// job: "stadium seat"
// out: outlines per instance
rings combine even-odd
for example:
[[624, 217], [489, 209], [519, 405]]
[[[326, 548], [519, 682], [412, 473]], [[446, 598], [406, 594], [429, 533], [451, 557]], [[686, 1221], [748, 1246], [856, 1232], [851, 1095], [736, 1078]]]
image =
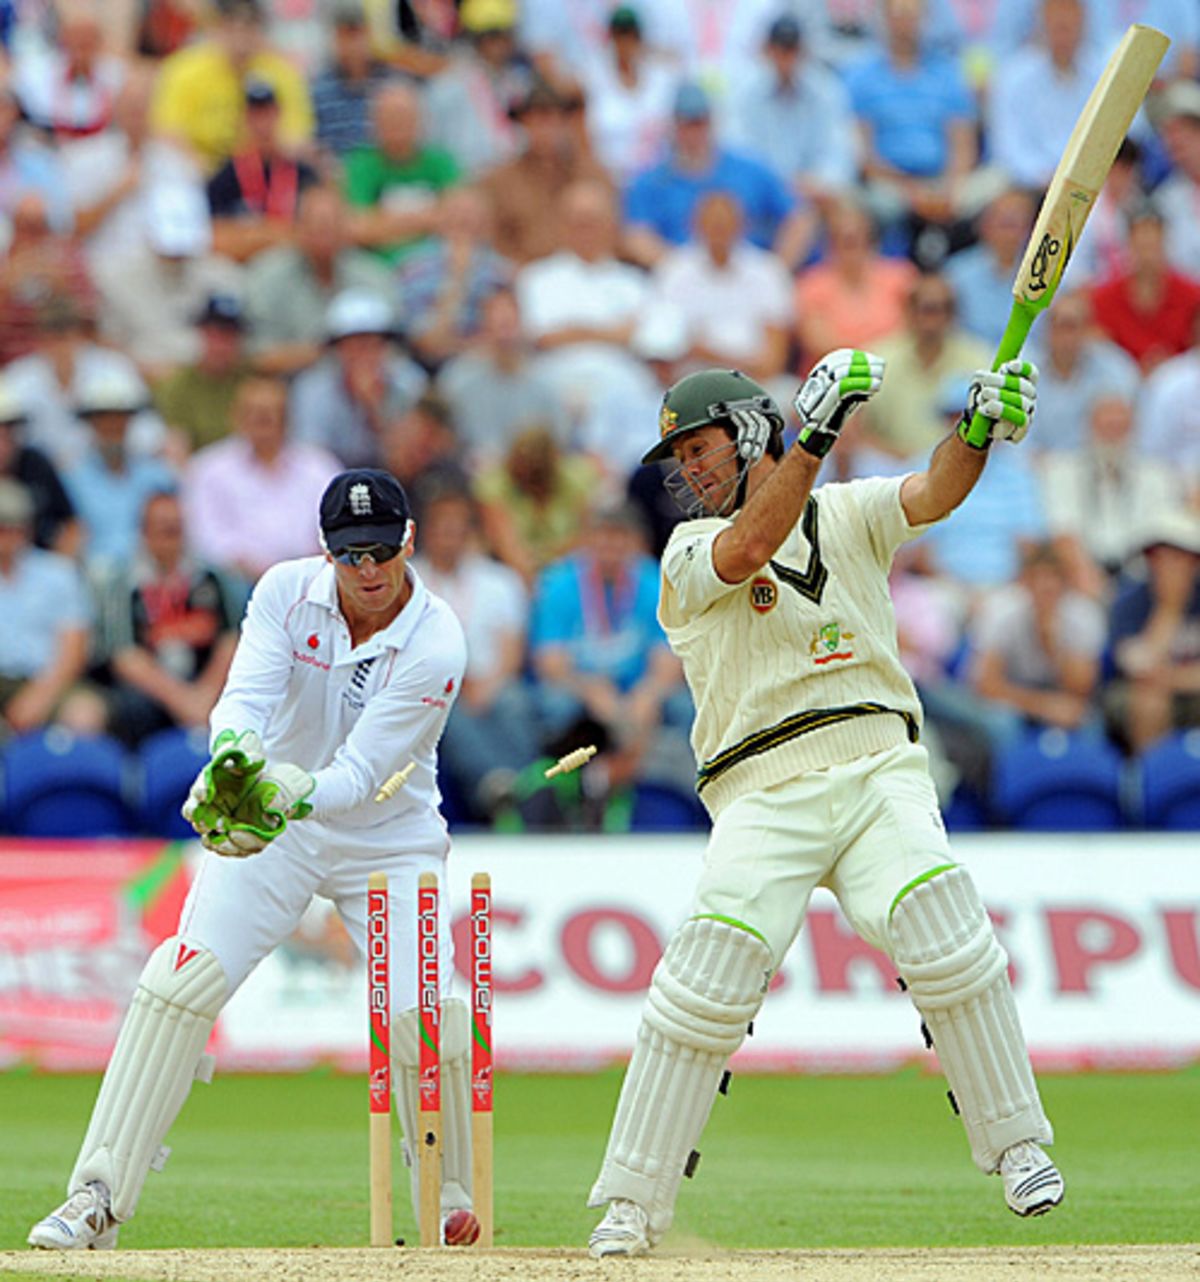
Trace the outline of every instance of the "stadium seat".
[[138, 827], [143, 833], [173, 839], [192, 839], [196, 834], [179, 812], [193, 779], [208, 760], [207, 734], [203, 729], [193, 730], [173, 728], [151, 735], [141, 744], [138, 757], [140, 779], [137, 812]]
[[128, 789], [129, 759], [121, 744], [106, 736], [78, 736], [59, 726], [13, 738], [3, 749], [7, 825], [15, 835], [72, 837], [130, 835], [135, 829]]
[[631, 831], [679, 831], [705, 828], [708, 824], [707, 813], [695, 795], [657, 782], [642, 781], [636, 785], [630, 825]]
[[998, 820], [1006, 826], [1028, 830], [1073, 831], [1105, 831], [1120, 827], [1124, 819], [1122, 791], [1123, 766], [1119, 751], [1106, 741], [1087, 735], [1069, 734], [1059, 729], [1031, 729], [999, 753], [993, 768], [992, 804]]
[[1143, 821], [1148, 828], [1176, 830], [1200, 830], [1200, 730], [1172, 733], [1143, 751], [1138, 764], [1141, 789]]

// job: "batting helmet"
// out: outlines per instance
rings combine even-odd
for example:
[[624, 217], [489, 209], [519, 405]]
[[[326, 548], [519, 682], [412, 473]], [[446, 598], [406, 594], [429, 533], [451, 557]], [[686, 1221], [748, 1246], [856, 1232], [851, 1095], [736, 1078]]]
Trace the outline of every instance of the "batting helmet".
[[738, 370], [710, 369], [689, 374], [672, 385], [664, 395], [659, 414], [660, 440], [641, 458], [644, 464], [669, 457], [675, 441], [686, 433], [708, 425], [717, 425], [726, 428], [732, 438], [736, 438], [737, 430], [730, 414], [735, 409], [754, 409], [766, 415], [773, 427], [769, 452], [777, 454], [782, 441], [784, 418], [776, 403], [763, 387]]

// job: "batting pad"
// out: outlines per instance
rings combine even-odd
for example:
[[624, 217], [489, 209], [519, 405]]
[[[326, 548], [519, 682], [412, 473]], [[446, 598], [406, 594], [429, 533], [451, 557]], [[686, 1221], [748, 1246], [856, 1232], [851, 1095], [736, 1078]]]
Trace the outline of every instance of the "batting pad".
[[651, 1240], [656, 1242], [672, 1223], [674, 1205], [686, 1163], [708, 1119], [727, 1060], [739, 1047], [763, 999], [772, 970], [771, 951], [761, 939], [742, 928], [717, 920], [703, 918], [688, 920], [673, 937], [653, 975], [631, 1061], [623, 1085], [602, 1167], [589, 1199], [589, 1206], [602, 1206], [615, 1197], [633, 1200], [648, 1213]]
[[938, 1058], [952, 1091], [967, 1132], [974, 1162], [987, 1174], [997, 1171], [1003, 1150], [1021, 1140], [1053, 1141], [1053, 1131], [1042, 1109], [1007, 973], [1008, 957], [996, 939], [990, 920], [967, 871], [957, 866], [940, 872], [906, 892], [893, 907], [889, 927], [892, 957], [930, 1031]]
[[[466, 1003], [455, 998], [442, 1003], [440, 1048], [442, 1120], [442, 1213], [459, 1208], [470, 1209], [472, 1185], [470, 1021]], [[419, 1011], [414, 1007], [396, 1016], [392, 1028], [393, 1059], [396, 1068], [395, 1097], [404, 1137], [404, 1156], [409, 1169], [414, 1213], [419, 1221], [419, 1171], [412, 1139], [419, 1131], [419, 1074], [418, 1063]]]
[[159, 1154], [160, 1147], [203, 1065], [205, 1044], [228, 994], [227, 980], [218, 960], [206, 949], [177, 936], [166, 939], [152, 954], [143, 969], [104, 1076], [85, 1139], [68, 1185], [68, 1195], [82, 1188], [91, 1180], [101, 1180], [109, 1188], [114, 1218], [121, 1222], [132, 1217], [147, 1174]]

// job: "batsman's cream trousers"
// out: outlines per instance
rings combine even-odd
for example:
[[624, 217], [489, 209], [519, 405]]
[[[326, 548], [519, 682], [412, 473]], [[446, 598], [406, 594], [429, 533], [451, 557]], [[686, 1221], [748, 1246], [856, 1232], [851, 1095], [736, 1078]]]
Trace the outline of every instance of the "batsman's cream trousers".
[[450, 993], [453, 974], [453, 952], [444, 858], [448, 842], [441, 824], [409, 834], [410, 846], [403, 854], [382, 850], [379, 835], [307, 819], [290, 823], [285, 833], [256, 855], [240, 860], [205, 852], [180, 917], [179, 936], [210, 949], [223, 967], [232, 994], [253, 968], [295, 930], [314, 895], [332, 900], [360, 957], [365, 955], [367, 879], [372, 870], [388, 874], [393, 1011], [401, 1011], [416, 1005], [416, 907], [418, 874], [429, 871], [439, 876], [439, 979], [444, 996]]
[[822, 885], [833, 891], [849, 923], [864, 940], [890, 955], [887, 939], [888, 915], [896, 895], [911, 882], [935, 868], [953, 863], [923, 747], [908, 743], [841, 765], [807, 772], [782, 784], [735, 799], [720, 812], [714, 823], [692, 912], [734, 919], [763, 936], [778, 967], [803, 924], [813, 890]]

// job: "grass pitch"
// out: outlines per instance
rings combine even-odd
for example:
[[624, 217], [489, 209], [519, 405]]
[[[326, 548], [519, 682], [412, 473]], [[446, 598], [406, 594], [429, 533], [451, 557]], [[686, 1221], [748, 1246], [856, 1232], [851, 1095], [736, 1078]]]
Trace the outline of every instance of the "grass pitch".
[[[684, 1182], [672, 1239], [720, 1248], [949, 1247], [1195, 1242], [1200, 1175], [1195, 1146], [1200, 1109], [1200, 1067], [1166, 1074], [1054, 1076], [1041, 1079], [1045, 1102], [1059, 1135], [1054, 1151], [1067, 1179], [1067, 1202], [1050, 1216], [1025, 1222], [1006, 1212], [998, 1180], [981, 1177], [970, 1162], [961, 1126], [948, 1110], [942, 1078], [913, 1070], [881, 1077], [735, 1077], [729, 1098], [718, 1101], [701, 1146], [703, 1155], [695, 1180]], [[150, 1174], [138, 1216], [122, 1233], [123, 1248], [363, 1246], [367, 1232], [367, 1099], [363, 1079], [315, 1072], [298, 1076], [227, 1076], [195, 1089], [169, 1139], [175, 1151], [164, 1174]], [[597, 1217], [584, 1203], [599, 1163], [621, 1078], [611, 1071], [585, 1076], [501, 1075], [496, 1082], [496, 1246], [580, 1247]], [[97, 1078], [11, 1073], [0, 1078], [0, 1249], [21, 1249], [30, 1224], [59, 1202], [95, 1095]], [[404, 1167], [396, 1154], [396, 1234], [412, 1244], [416, 1237]]]

